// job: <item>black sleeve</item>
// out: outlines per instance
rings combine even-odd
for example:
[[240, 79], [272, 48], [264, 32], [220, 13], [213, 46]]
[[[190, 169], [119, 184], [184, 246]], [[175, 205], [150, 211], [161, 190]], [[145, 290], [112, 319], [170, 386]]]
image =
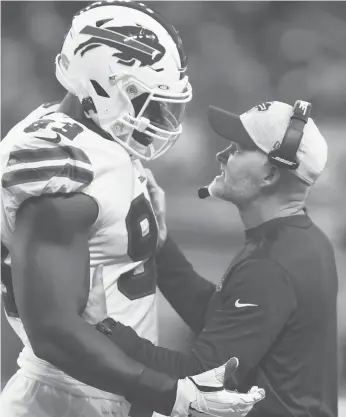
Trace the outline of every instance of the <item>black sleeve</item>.
[[167, 240], [157, 255], [156, 260], [158, 279], [158, 287], [164, 296], [174, 309], [192, 330], [197, 333], [201, 330], [204, 324], [205, 313], [208, 307], [209, 301], [215, 289], [215, 285], [203, 278], [196, 272], [175, 243], [169, 235]]
[[237, 377], [239, 382], [243, 381], [251, 370], [256, 366], [273, 343], [296, 308], [296, 299], [289, 279], [281, 267], [275, 263], [267, 260], [254, 260], [246, 262], [239, 270], [233, 272], [229, 280], [221, 291], [215, 293], [210, 303], [204, 328], [189, 353], [183, 353], [164, 348], [157, 347], [147, 340], [140, 338], [131, 328], [121, 325], [117, 326], [112, 339], [132, 357], [150, 368], [171, 374], [180, 377], [197, 374], [225, 363], [231, 356], [236, 356], [241, 360]]

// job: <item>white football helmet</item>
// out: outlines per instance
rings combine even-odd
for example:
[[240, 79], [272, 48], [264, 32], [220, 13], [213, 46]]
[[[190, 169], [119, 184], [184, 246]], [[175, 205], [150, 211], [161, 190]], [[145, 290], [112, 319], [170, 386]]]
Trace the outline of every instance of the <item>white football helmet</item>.
[[178, 32], [157, 13], [143, 4], [130, 1], [101, 1], [88, 6], [74, 16], [71, 27], [65, 38], [62, 50], [56, 59], [56, 77], [63, 87], [76, 96], [84, 106], [85, 114], [113, 139], [118, 142], [136, 157], [146, 160], [152, 160], [166, 152], [179, 137], [182, 131], [181, 121], [186, 105], [192, 98], [192, 90], [186, 74], [187, 58]]

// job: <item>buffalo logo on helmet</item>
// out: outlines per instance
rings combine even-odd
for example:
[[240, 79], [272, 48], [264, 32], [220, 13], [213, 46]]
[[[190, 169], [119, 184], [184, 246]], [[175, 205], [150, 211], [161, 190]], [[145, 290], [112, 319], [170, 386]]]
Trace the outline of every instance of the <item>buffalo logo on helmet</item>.
[[[155, 33], [138, 25], [134, 26], [111, 27], [103, 28], [96, 24], [97, 27], [87, 25], [81, 30], [81, 34], [89, 35], [92, 37], [79, 45], [74, 52], [76, 55], [79, 51], [82, 56], [92, 49], [105, 45], [118, 50], [112, 55], [118, 58], [118, 63], [128, 66], [133, 66], [138, 60], [141, 66], [151, 66], [162, 59], [166, 51], [163, 45], [161, 45], [157, 36]], [[160, 69], [155, 71], [162, 71]]]

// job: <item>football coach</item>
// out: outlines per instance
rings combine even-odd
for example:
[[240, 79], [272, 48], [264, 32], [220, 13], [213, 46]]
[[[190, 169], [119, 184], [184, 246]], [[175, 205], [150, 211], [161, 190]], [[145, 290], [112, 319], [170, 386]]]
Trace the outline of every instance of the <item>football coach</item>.
[[[229, 141], [227, 148], [216, 155], [221, 167], [221, 174], [207, 187], [200, 192], [201, 198], [210, 195], [236, 205], [245, 228], [245, 244], [233, 260], [217, 286], [199, 276], [171, 238], [167, 237], [157, 256], [158, 285], [163, 294], [182, 318], [197, 335], [190, 352], [182, 353], [155, 346], [149, 341], [139, 338], [131, 328], [112, 322], [112, 340], [135, 359], [154, 369], [181, 377], [194, 374], [223, 364], [232, 356], [239, 357], [239, 366], [235, 372], [231, 388], [245, 392], [253, 385], [265, 388], [266, 398], [257, 404], [247, 416], [252, 417], [337, 417], [337, 301], [338, 281], [333, 248], [328, 238], [313, 222], [308, 215], [305, 205], [307, 194], [324, 169], [327, 158], [327, 144], [310, 116], [311, 104], [298, 100], [294, 106], [275, 101], [261, 104], [238, 116], [216, 107], [209, 107], [209, 121], [216, 133]], [[161, 229], [165, 229], [165, 205], [164, 192], [151, 177], [148, 187]]]

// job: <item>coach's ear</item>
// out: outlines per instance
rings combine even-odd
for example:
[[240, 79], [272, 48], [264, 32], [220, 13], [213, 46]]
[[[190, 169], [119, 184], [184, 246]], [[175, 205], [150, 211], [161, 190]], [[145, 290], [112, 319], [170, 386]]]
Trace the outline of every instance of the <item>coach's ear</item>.
[[272, 192], [272, 191], [277, 189], [280, 183], [281, 173], [281, 171], [279, 167], [273, 164], [269, 161], [267, 161], [263, 166], [263, 174], [261, 180], [261, 187], [263, 191], [265, 191]]
[[87, 305], [81, 317], [90, 324], [94, 325], [105, 319], [107, 316], [107, 312], [106, 297], [104, 288], [103, 283], [103, 265], [99, 264], [95, 269], [92, 279], [91, 288], [89, 294]]

